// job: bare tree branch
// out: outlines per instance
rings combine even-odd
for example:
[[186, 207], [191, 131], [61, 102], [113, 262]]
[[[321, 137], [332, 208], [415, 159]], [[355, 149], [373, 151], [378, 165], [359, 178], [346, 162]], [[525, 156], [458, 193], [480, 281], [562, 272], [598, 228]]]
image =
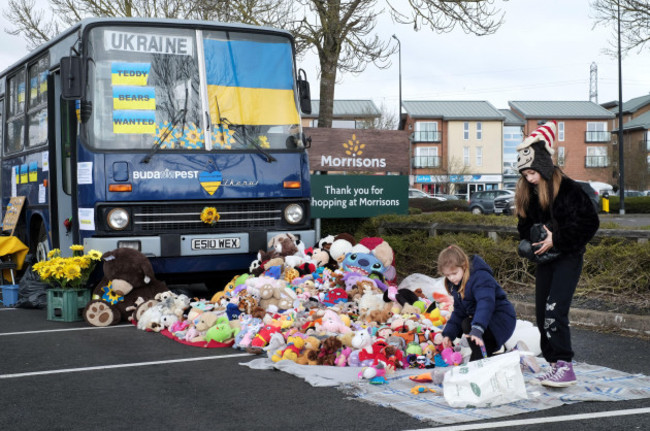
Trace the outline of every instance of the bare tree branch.
[[621, 18], [621, 47], [622, 53], [628, 53], [636, 49], [640, 53], [650, 40], [650, 2], [647, 0], [593, 0], [590, 4], [595, 14], [595, 22], [594, 27], [598, 25], [606, 25], [611, 26], [613, 38], [610, 44], [611, 48], [605, 51], [610, 55], [617, 56], [618, 8], [620, 4]]

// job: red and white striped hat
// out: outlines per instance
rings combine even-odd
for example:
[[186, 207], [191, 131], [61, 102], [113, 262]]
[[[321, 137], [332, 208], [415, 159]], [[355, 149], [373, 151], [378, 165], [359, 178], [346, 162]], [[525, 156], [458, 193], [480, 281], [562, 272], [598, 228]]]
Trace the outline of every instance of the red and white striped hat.
[[552, 155], [555, 153], [554, 147], [557, 136], [557, 122], [554, 120], [547, 122], [539, 127], [524, 139], [522, 143], [518, 145], [516, 149], [519, 150], [529, 146], [536, 142], [541, 141], [545, 142], [544, 148]]

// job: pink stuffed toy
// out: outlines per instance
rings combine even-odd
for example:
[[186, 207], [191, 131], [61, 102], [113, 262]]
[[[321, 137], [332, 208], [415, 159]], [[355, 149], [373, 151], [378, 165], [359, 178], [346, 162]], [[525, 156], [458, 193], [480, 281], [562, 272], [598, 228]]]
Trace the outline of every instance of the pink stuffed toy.
[[348, 327], [347, 327], [341, 318], [337, 313], [332, 310], [327, 309], [322, 318], [322, 323], [320, 326], [321, 329], [327, 332], [335, 333], [344, 334], [352, 330]]
[[443, 349], [441, 353], [442, 359], [449, 365], [458, 365], [462, 363], [463, 359], [461, 353], [457, 352], [456, 352], [451, 348], [447, 348]]

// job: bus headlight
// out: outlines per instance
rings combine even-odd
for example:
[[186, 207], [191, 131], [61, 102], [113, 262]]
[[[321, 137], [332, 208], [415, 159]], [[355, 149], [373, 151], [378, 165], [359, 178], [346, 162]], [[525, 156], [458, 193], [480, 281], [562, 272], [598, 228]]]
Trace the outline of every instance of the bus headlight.
[[110, 228], [114, 230], [122, 230], [126, 228], [129, 224], [130, 219], [127, 211], [122, 208], [114, 208], [108, 212], [107, 217], [107, 223]]
[[284, 217], [286, 221], [290, 224], [297, 224], [301, 222], [304, 215], [304, 211], [301, 205], [295, 204], [291, 204], [284, 208]]

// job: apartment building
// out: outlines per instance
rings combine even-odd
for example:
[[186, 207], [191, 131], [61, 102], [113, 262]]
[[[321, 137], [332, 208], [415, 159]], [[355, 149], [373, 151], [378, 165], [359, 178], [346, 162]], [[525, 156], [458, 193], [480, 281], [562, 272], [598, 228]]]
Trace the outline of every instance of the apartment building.
[[524, 121], [523, 131], [524, 135], [528, 135], [542, 124], [550, 120], [556, 120], [558, 125], [558, 136], [555, 148], [554, 162], [563, 169], [565, 173], [573, 179], [611, 183], [615, 167], [612, 162], [612, 143], [611, 124], [614, 114], [601, 106], [590, 101], [510, 101], [509, 106], [510, 110]]
[[407, 114], [401, 124], [408, 131], [411, 142], [411, 186], [433, 193], [459, 194], [467, 197], [475, 191], [496, 189], [501, 188], [503, 181], [503, 124], [506, 116], [487, 101], [403, 101], [402, 105]]
[[[644, 95], [624, 102], [622, 108], [623, 118], [624, 168], [625, 190], [645, 190], [650, 189], [650, 95]], [[618, 141], [618, 117], [619, 111], [618, 102], [610, 102], [601, 105], [613, 113], [616, 117], [610, 122], [613, 133], [613, 151], [612, 158], [615, 169], [614, 175], [618, 173], [617, 165], [619, 156]], [[618, 182], [618, 178], [614, 178], [614, 182]]]

